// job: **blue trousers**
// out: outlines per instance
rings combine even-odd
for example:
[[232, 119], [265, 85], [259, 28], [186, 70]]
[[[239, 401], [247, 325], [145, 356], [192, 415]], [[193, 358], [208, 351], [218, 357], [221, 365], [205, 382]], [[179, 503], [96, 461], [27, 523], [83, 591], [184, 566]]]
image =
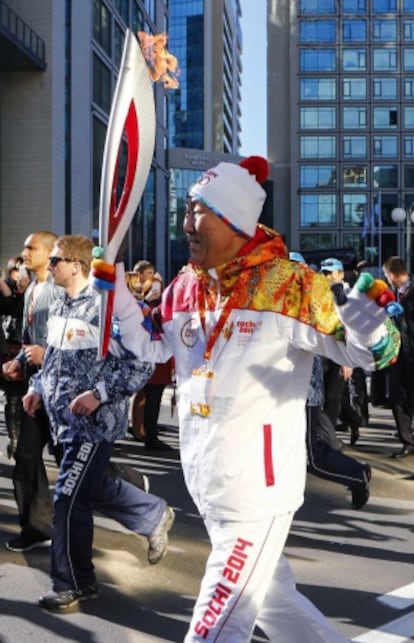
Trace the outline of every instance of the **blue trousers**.
[[83, 588], [95, 583], [95, 577], [92, 559], [93, 527], [93, 510], [97, 509], [101, 513], [117, 521], [135, 533], [146, 536], [150, 535], [159, 522], [166, 507], [165, 500], [145, 492], [124, 480], [111, 478], [107, 474], [107, 467], [113, 445], [105, 440], [97, 444], [87, 442], [63, 444], [63, 455], [55, 488], [52, 536], [51, 561], [51, 574], [54, 591]]

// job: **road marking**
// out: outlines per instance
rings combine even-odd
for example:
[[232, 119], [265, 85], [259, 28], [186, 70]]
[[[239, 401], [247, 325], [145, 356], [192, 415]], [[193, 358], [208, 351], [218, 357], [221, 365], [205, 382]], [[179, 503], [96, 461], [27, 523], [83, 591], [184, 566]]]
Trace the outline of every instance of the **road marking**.
[[409, 607], [414, 604], [414, 583], [405, 586], [388, 593], [377, 598], [379, 602], [395, 609], [405, 609]]
[[404, 643], [407, 641], [413, 640], [414, 634], [414, 612], [412, 612], [398, 619], [389, 622], [383, 625], [379, 628], [363, 634], [351, 640], [354, 643]]

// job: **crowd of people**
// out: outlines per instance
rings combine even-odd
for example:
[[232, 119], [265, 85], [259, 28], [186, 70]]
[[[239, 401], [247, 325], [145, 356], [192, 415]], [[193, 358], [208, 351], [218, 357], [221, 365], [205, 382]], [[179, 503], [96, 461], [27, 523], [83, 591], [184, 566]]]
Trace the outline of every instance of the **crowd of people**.
[[[394, 414], [405, 455], [414, 445], [411, 427], [412, 409], [405, 377], [411, 357], [410, 280], [399, 257], [386, 260], [383, 271], [401, 305], [386, 307], [395, 297], [387, 284], [356, 274], [353, 287], [345, 282], [343, 266], [335, 257], [325, 260], [317, 271], [309, 267], [298, 252], [289, 256], [280, 234], [258, 223], [266, 195], [262, 185], [269, 171], [266, 160], [251, 156], [239, 164], [222, 162], [202, 175], [189, 189], [184, 224], [191, 259], [166, 288], [152, 263], [141, 259], [130, 273], [92, 257], [92, 242], [84, 236], [34, 232], [25, 239], [21, 256], [11, 260], [10, 271], [23, 266], [28, 274], [17, 273], [15, 285], [1, 280], [0, 314], [17, 318], [22, 332], [12, 353], [3, 358], [3, 387], [19, 383], [20, 415], [14, 433], [7, 424], [14, 464], [13, 482], [21, 532], [5, 546], [16, 552], [51, 543], [51, 590], [38, 601], [44, 609], [63, 613], [98, 595], [92, 557], [94, 508], [148, 539], [148, 562], [155, 564], [166, 554], [174, 513], [168, 502], [120, 476], [111, 475], [111, 454], [115, 441], [126, 435], [131, 416], [130, 433], [150, 450], [162, 451], [170, 448], [159, 437], [158, 415], [165, 385], [177, 385], [181, 462], [187, 487], [204, 521], [212, 545], [185, 643], [201, 641], [248, 642], [257, 623], [270, 640], [344, 643], [345, 637], [299, 592], [283, 550], [294, 515], [304, 500], [306, 470], [344, 485], [351, 491], [352, 507], [359, 509], [368, 501], [371, 467], [345, 454], [335, 429], [349, 425], [352, 445], [358, 440], [358, 428], [369, 420], [364, 372], [393, 368]], [[114, 326], [107, 355], [98, 360], [99, 324], [99, 291], [104, 280], [114, 287]], [[52, 504], [42, 452], [48, 444], [59, 468]]]

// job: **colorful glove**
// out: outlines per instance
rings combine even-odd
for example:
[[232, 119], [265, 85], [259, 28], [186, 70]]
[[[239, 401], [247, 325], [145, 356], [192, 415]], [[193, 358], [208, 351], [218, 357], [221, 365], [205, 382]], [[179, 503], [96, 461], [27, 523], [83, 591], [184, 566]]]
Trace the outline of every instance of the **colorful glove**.
[[374, 278], [368, 273], [362, 273], [349, 294], [345, 293], [343, 284], [335, 284], [331, 287], [336, 301], [339, 317], [346, 327], [362, 338], [367, 346], [375, 344], [388, 333], [383, 325], [388, 316], [400, 315], [403, 309], [400, 304], [395, 301], [395, 296], [384, 281]]
[[103, 248], [97, 246], [93, 248], [92, 253], [93, 259], [91, 263], [91, 270], [90, 277], [91, 285], [97, 290], [107, 290], [105, 291], [113, 290], [115, 286], [115, 266], [111, 264], [106, 263], [103, 258], [104, 254]]

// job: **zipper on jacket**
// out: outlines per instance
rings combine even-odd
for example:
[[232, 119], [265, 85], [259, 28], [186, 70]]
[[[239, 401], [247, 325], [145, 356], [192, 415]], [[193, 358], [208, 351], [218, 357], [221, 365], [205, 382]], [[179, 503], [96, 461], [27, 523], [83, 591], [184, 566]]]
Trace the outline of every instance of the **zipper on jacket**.
[[273, 466], [272, 447], [272, 426], [269, 424], [265, 424], [263, 427], [264, 449], [264, 458], [265, 476], [266, 486], [274, 486], [275, 482], [274, 470]]

